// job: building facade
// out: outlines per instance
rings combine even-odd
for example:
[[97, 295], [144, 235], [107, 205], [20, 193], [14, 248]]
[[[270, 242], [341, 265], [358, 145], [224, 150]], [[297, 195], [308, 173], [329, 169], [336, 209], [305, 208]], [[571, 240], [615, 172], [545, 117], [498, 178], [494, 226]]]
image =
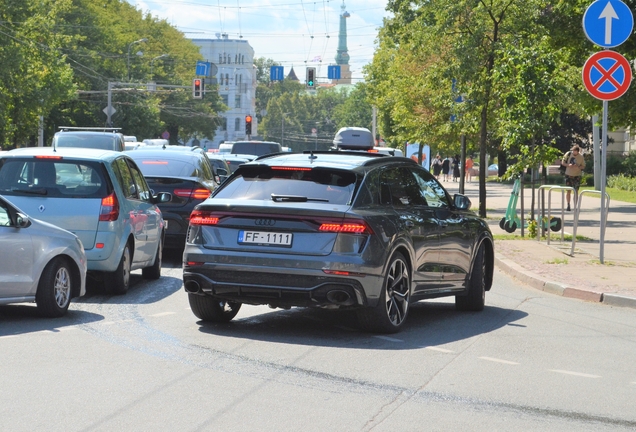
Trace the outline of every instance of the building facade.
[[[254, 50], [245, 39], [229, 39], [228, 35], [218, 33], [216, 39], [192, 39], [193, 43], [198, 46], [204, 60], [213, 64], [212, 71], [218, 85], [219, 94], [223, 102], [229, 109], [221, 115], [221, 126], [217, 129], [215, 137], [208, 139], [201, 139], [199, 145], [209, 148], [218, 148], [220, 143], [227, 141], [247, 140], [245, 129], [245, 117], [250, 114], [253, 119], [251, 136], [257, 135], [258, 125], [255, 111], [256, 79], [256, 71], [253, 65], [254, 57]], [[206, 82], [210, 82], [210, 78], [206, 78]], [[206, 91], [211, 88], [206, 85]], [[188, 144], [192, 146], [192, 139]]]

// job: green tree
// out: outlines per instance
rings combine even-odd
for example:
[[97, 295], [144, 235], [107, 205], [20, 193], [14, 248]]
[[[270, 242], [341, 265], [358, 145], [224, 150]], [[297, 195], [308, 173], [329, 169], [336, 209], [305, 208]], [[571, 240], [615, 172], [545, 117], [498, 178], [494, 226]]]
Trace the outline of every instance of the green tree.
[[22, 1], [0, 1], [1, 19], [0, 48], [0, 143], [3, 148], [9, 148], [35, 141], [38, 128], [39, 116], [46, 116], [59, 103], [72, 97], [75, 90], [72, 72], [60, 48], [70, 42], [70, 38], [64, 35], [56, 34], [56, 24], [60, 18], [71, 6], [70, 0], [26, 0]]

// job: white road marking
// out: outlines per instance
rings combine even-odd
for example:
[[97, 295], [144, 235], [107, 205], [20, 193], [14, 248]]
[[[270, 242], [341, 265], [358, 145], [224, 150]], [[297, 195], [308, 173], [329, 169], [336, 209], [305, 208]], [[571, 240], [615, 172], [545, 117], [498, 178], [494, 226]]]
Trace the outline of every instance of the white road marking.
[[162, 313], [157, 313], [149, 316], [153, 317], [158, 317], [165, 316], [169, 315], [176, 314], [176, 312], [160, 312]]
[[478, 357], [478, 358], [489, 361], [505, 364], [513, 365], [517, 365], [520, 363], [511, 361], [500, 359], [488, 357]]
[[560, 370], [548, 370], [550, 371], [565, 374], [576, 376], [591, 378], [601, 378], [601, 376], [576, 372], [572, 371]]
[[385, 340], [393, 342], [405, 342], [402, 340], [386, 336], [375, 335], [377, 336], [372, 336], [376, 338]]
[[446, 349], [433, 346], [427, 346], [426, 349], [440, 352], [445, 353], [454, 353], [454, 351]]

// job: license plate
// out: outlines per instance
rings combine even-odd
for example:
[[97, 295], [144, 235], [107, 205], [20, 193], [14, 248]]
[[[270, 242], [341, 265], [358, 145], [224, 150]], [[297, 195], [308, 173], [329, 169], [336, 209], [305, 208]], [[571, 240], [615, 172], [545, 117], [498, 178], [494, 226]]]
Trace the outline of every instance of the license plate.
[[292, 233], [271, 232], [249, 231], [239, 231], [238, 243], [245, 244], [273, 245], [276, 246], [291, 246], [293, 235]]

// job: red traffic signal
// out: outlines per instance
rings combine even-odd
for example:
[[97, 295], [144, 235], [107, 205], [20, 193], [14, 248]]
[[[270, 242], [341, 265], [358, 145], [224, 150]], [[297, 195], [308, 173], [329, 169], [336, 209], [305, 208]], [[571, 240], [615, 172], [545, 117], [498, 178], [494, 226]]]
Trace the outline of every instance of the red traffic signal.
[[201, 99], [203, 98], [204, 90], [204, 80], [200, 78], [195, 78], [194, 77], [192, 86], [193, 96], [194, 99]]
[[250, 115], [246, 115], [245, 118], [245, 132], [247, 135], [251, 135], [252, 131], [252, 116]]

